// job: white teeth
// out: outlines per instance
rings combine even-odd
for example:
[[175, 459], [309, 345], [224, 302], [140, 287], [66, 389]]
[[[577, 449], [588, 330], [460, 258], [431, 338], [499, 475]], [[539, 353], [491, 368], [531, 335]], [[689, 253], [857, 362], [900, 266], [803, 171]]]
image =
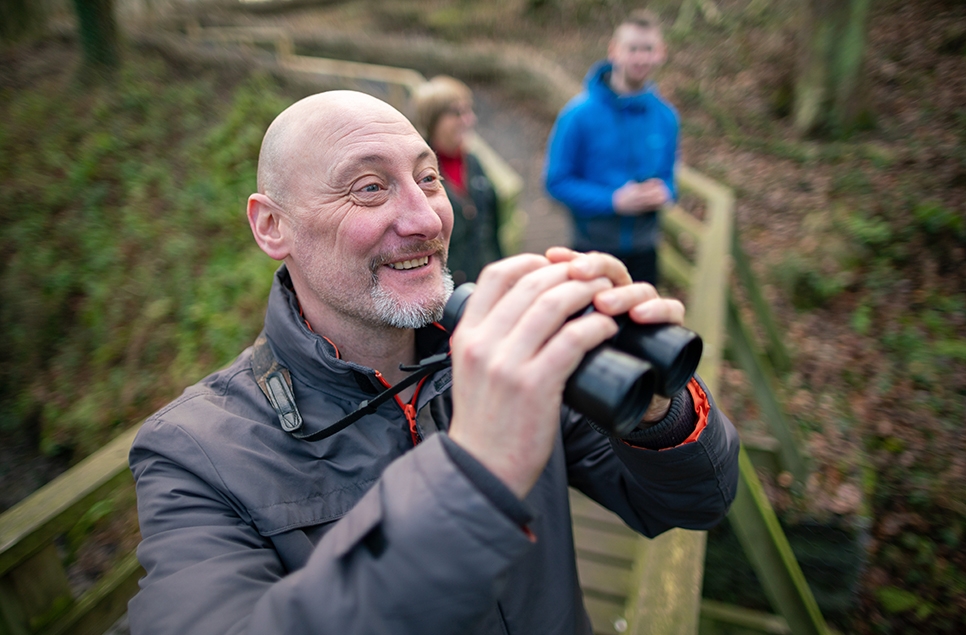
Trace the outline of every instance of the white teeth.
[[401, 270], [406, 270], [427, 265], [430, 257], [426, 256], [420, 258], [394, 263], [390, 263], [389, 266], [394, 269]]

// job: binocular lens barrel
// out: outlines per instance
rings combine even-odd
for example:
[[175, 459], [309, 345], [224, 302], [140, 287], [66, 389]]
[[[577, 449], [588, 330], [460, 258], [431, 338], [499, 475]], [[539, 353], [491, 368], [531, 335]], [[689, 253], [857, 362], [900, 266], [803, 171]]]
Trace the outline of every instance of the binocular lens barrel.
[[[617, 318], [620, 329], [616, 336], [587, 353], [574, 373], [568, 378], [563, 395], [564, 403], [589, 418], [606, 431], [616, 436], [624, 436], [638, 426], [655, 393], [671, 398], [683, 389], [694, 374], [700, 360], [703, 346], [701, 338], [694, 332], [680, 326], [668, 324], [641, 325], [633, 322], [625, 315]], [[456, 289], [447, 303], [440, 324], [451, 334], [456, 327], [476, 284], [466, 283]]]
[[444, 307], [443, 316], [440, 320], [440, 324], [448, 333], [452, 333], [462, 316], [465, 308], [466, 303], [476, 286], [476, 284], [471, 282], [467, 282], [456, 288], [448, 300]]
[[595, 421], [600, 426], [616, 436], [623, 436], [632, 431], [639, 424], [653, 397], [657, 375], [652, 365], [645, 361], [616, 349], [607, 344], [602, 344], [586, 354], [578, 367], [567, 380], [563, 396], [564, 403]]
[[693, 375], [700, 361], [703, 349], [703, 343], [700, 337], [694, 332], [681, 326], [670, 324], [654, 324], [644, 325], [633, 322], [626, 318], [620, 318], [624, 324], [615, 339], [614, 345], [621, 350], [640, 358], [648, 360], [655, 368], [658, 376], [654, 391], [661, 395], [671, 397], [683, 390]]

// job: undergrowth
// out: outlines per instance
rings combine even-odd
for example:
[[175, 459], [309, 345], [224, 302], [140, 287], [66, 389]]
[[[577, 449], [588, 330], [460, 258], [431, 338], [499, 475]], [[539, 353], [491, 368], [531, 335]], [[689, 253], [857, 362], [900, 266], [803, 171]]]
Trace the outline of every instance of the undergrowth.
[[161, 61], [131, 52], [115, 82], [85, 90], [59, 77], [49, 77], [28, 87], [3, 87], [0, 96], [0, 178], [5, 200], [0, 212], [0, 329], [5, 335], [0, 344], [0, 427], [41, 427], [41, 447], [46, 453], [74, 452], [84, 456], [122, 427], [127, 427], [207, 373], [233, 359], [258, 333], [275, 264], [255, 246], [245, 219], [245, 201], [255, 187], [256, 160], [262, 134], [274, 116], [291, 101], [270, 78], [255, 75], [229, 82], [212, 73], [173, 69]]

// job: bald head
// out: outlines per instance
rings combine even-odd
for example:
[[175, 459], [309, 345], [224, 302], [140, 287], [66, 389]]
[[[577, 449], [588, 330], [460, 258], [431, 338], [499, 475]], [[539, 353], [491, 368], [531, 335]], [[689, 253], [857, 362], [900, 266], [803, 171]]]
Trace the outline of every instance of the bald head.
[[435, 320], [453, 285], [444, 264], [453, 222], [452, 208], [440, 179], [436, 155], [405, 116], [386, 103], [360, 92], [333, 91], [310, 96], [290, 106], [275, 119], [264, 136], [258, 164], [258, 192], [249, 196], [247, 214], [255, 240], [268, 256], [285, 262], [306, 318], [314, 325], [325, 324], [327, 333], [341, 332], [347, 341], [363, 332], [362, 342], [376, 329], [411, 329]]
[[258, 191], [284, 207], [297, 207], [302, 198], [304, 184], [300, 177], [308, 170], [312, 169], [327, 150], [331, 150], [336, 141], [362, 122], [380, 121], [389, 122], [401, 122], [412, 127], [404, 115], [390, 105], [365, 93], [345, 90], [337, 90], [312, 95], [295, 103], [278, 115], [266, 132], [262, 142], [258, 163], [257, 178]]

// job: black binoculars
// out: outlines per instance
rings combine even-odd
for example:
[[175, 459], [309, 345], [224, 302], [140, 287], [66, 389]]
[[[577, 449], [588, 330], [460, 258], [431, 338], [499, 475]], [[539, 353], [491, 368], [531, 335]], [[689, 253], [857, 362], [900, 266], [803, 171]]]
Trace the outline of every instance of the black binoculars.
[[[586, 354], [577, 368], [567, 380], [563, 396], [564, 403], [589, 418], [606, 432], [619, 438], [637, 428], [655, 393], [670, 398], [685, 388], [696, 370], [703, 350], [702, 339], [691, 330], [672, 324], [637, 324], [625, 314], [615, 318], [619, 327], [618, 333]], [[463, 313], [466, 303], [475, 287], [474, 283], [465, 283], [456, 289], [447, 303], [440, 324], [452, 334]], [[571, 317], [578, 317], [593, 310], [592, 306]]]

